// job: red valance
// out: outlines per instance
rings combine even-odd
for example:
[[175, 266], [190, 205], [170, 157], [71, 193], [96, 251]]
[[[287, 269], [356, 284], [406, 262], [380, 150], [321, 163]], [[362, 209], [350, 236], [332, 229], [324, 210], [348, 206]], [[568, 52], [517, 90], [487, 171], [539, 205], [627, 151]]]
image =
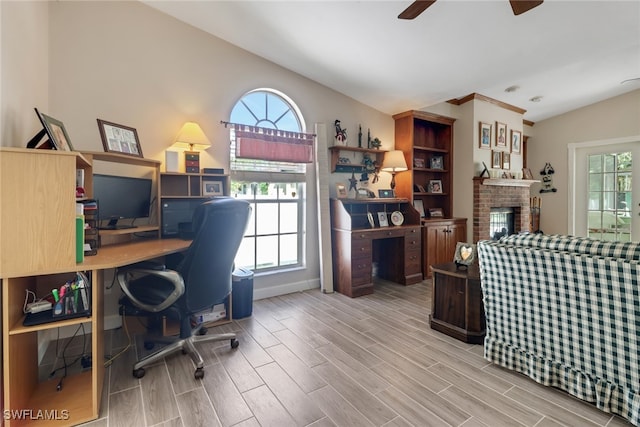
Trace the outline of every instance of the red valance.
[[236, 157], [272, 161], [277, 161], [297, 163], [313, 163], [313, 143], [315, 135], [311, 134], [273, 129], [237, 124], [233, 124], [236, 138]]

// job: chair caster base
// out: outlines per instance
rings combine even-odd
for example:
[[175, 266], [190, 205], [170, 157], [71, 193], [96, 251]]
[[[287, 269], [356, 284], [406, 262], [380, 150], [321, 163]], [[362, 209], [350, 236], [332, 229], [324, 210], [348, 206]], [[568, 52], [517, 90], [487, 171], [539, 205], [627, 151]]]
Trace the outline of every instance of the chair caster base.
[[234, 349], [238, 348], [239, 344], [239, 342], [238, 340], [234, 338], [235, 339], [231, 339], [230, 344], [232, 349]]
[[144, 377], [145, 373], [145, 369], [144, 368], [140, 368], [138, 369], [134, 369], [133, 372], [132, 371], [134, 377], [139, 379]]
[[197, 368], [194, 373], [194, 376], [196, 380], [201, 379], [204, 377], [204, 372], [203, 368]]

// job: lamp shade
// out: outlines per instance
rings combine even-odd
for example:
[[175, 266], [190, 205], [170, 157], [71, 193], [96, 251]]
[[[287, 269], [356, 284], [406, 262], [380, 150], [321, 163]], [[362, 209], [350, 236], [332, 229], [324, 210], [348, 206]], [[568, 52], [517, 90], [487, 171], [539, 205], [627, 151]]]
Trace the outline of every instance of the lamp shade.
[[404, 153], [400, 150], [393, 150], [385, 153], [383, 163], [381, 170], [394, 173], [408, 170], [407, 164], [405, 160]]
[[191, 151], [193, 151], [193, 146], [196, 145], [207, 147], [211, 146], [210, 142], [198, 124], [194, 122], [186, 122], [182, 127], [175, 140], [175, 144], [185, 144], [189, 145]]

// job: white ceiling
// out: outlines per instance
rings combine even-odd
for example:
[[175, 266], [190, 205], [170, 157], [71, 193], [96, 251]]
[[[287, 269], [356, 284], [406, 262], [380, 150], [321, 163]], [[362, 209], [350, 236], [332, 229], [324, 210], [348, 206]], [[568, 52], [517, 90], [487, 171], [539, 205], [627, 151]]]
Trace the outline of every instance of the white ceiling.
[[[507, 0], [468, 1], [454, 0], [439, 0], [413, 21], [399, 20], [396, 16], [411, 4], [413, 0], [375, 1], [265, 1], [150, 1], [146, 4], [388, 114], [426, 107], [475, 92], [527, 110], [523, 118], [536, 122], [608, 98], [640, 88], [640, 80], [622, 83], [626, 79], [640, 78], [640, 1], [545, 0], [543, 5], [515, 17]], [[517, 92], [506, 93], [505, 89], [513, 84], [521, 87]], [[528, 99], [542, 95], [542, 102], [534, 103]]]

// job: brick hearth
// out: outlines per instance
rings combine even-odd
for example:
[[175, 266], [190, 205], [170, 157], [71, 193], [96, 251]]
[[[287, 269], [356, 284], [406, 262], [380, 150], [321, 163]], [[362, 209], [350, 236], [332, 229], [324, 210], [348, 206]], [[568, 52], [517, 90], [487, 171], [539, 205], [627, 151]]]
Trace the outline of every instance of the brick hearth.
[[513, 208], [514, 212], [514, 232], [530, 231], [530, 186], [534, 181], [510, 179], [494, 179], [475, 177], [474, 182], [473, 235], [473, 241], [486, 240], [491, 238], [489, 225], [491, 208]]

